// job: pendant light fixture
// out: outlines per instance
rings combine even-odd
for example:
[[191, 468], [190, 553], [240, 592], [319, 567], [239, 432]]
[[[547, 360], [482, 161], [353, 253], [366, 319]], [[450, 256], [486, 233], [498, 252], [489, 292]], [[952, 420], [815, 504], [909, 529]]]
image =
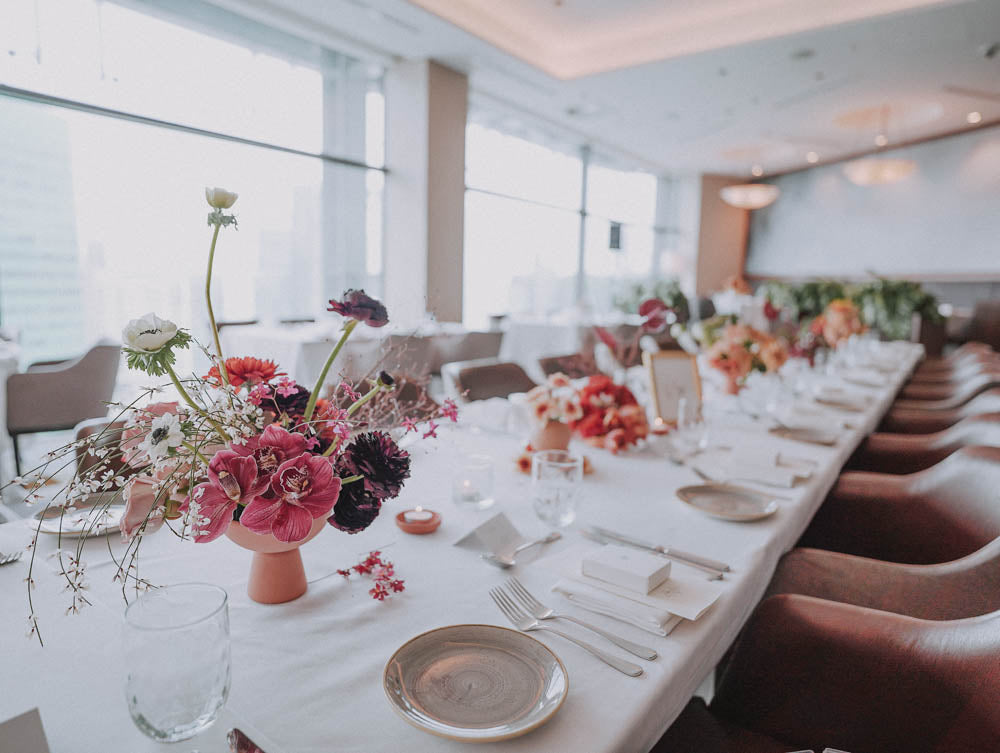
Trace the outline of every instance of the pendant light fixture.
[[[843, 167], [844, 174], [853, 184], [864, 187], [890, 184], [903, 180], [916, 171], [916, 162], [910, 159], [879, 157], [876, 150], [876, 154], [847, 162]], [[889, 106], [883, 105], [880, 114], [880, 129], [875, 138], [876, 144], [881, 151], [888, 143], [888, 134]]]

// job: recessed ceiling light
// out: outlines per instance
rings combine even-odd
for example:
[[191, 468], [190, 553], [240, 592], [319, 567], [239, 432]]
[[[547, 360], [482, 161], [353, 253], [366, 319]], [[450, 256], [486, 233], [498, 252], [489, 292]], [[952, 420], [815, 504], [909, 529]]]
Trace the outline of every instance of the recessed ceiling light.
[[881, 133], [876, 135], [874, 142], [879, 147], [887, 145], [888, 139], [886, 135]]
[[816, 53], [814, 49], [808, 48], [802, 48], [792, 52], [789, 57], [793, 60], [806, 60], [813, 57]]
[[972, 111], [967, 114], [966, 119], [969, 124], [977, 124], [981, 122], [982, 116], [980, 112], [976, 111]]
[[759, 177], [763, 175], [763, 168], [759, 165], [754, 165], [751, 170], [752, 176]]
[[812, 151], [808, 151], [806, 155], [806, 160], [811, 164], [818, 162], [820, 156], [816, 152]]

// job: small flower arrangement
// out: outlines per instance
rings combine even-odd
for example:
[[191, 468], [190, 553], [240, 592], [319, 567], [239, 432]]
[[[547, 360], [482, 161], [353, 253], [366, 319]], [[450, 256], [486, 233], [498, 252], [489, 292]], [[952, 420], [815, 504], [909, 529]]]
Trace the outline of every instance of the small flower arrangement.
[[725, 375], [727, 392], [734, 395], [740, 390], [751, 372], [755, 371], [769, 373], [777, 372], [788, 359], [788, 350], [782, 340], [761, 332], [745, 324], [731, 323], [723, 328], [718, 338], [708, 349], [705, 354], [709, 364]]
[[821, 338], [830, 347], [836, 348], [843, 344], [853, 335], [864, 333], [867, 329], [862, 322], [858, 308], [852, 301], [841, 297], [830, 302], [821, 314], [814, 319], [810, 326], [811, 334]]
[[[535, 447], [530, 443], [525, 444], [523, 449], [515, 458], [515, 465], [518, 471], [526, 475], [531, 473], [532, 461], [532, 457], [536, 451]], [[593, 466], [588, 456], [584, 455], [582, 457], [583, 475], [591, 475], [594, 471]]]
[[551, 421], [568, 424], [580, 419], [583, 414], [578, 393], [567, 376], [561, 373], [556, 373], [549, 376], [546, 382], [534, 388], [526, 394], [526, 403], [530, 408], [532, 417], [538, 424], [543, 425]]
[[[344, 328], [312, 390], [294, 381], [273, 362], [251, 357], [227, 358], [223, 355], [211, 301], [211, 273], [220, 229], [237, 226], [236, 218], [228, 212], [238, 195], [217, 188], [206, 189], [212, 233], [206, 280], [206, 301], [215, 350], [202, 349], [213, 364], [205, 376], [177, 374], [175, 352], [196, 343], [191, 335], [174, 323], [150, 313], [127, 324], [122, 333], [128, 366], [152, 377], [168, 377], [179, 400], [146, 403], [164, 387], [149, 387], [129, 405], [114, 403], [118, 413], [104, 430], [53, 451], [27, 481], [29, 500], [40, 501], [39, 489], [50, 482], [49, 467], [72, 465], [82, 456], [76, 474], [45, 507], [63, 515], [79, 506], [93, 506], [95, 493], [100, 495], [90, 531], [99, 526], [113, 503], [125, 501], [120, 527], [127, 548], [120, 554], [112, 553], [117, 567], [115, 579], [141, 590], [153, 586], [138, 573], [138, 555], [143, 536], [165, 526], [181, 538], [207, 544], [239, 526], [254, 536], [271, 537], [282, 545], [303, 542], [318, 532], [320, 521], [351, 535], [367, 529], [378, 516], [383, 504], [397, 497], [410, 473], [410, 457], [383, 428], [369, 420], [359, 424], [355, 416], [374, 398], [395, 388], [395, 378], [383, 371], [360, 387], [343, 384], [326, 399], [318, 397], [331, 367], [358, 324], [380, 328], [389, 322], [385, 305], [360, 290], [349, 290], [328, 309], [343, 318]], [[70, 613], [87, 604], [82, 536], [74, 551], [57, 550], [55, 556], [72, 598]], [[391, 565], [374, 552], [353, 571], [374, 576], [373, 598], [380, 600], [404, 588]], [[41, 637], [30, 597], [41, 518], [32, 543], [28, 578], [29, 634]], [[457, 410], [451, 403], [436, 415], [457, 420]], [[403, 423], [403, 432], [421, 431], [412, 419]], [[423, 437], [435, 436], [436, 424], [431, 420]]]
[[583, 416], [571, 424], [572, 429], [593, 446], [600, 447], [615, 453], [649, 436], [649, 428], [645, 413], [630, 390], [625, 386], [617, 384], [607, 375], [596, 375], [591, 377], [579, 393]]
[[[650, 298], [639, 304], [638, 311], [641, 321], [633, 336], [628, 341], [621, 341], [605, 328], [594, 325], [593, 331], [600, 343], [607, 348], [607, 352], [618, 367], [632, 366], [638, 359], [640, 347], [640, 340], [644, 335], [657, 333], [663, 331], [669, 322], [679, 321], [677, 310], [658, 298]], [[607, 373], [613, 372], [613, 367], [603, 364], [595, 350], [595, 359], [598, 366]]]

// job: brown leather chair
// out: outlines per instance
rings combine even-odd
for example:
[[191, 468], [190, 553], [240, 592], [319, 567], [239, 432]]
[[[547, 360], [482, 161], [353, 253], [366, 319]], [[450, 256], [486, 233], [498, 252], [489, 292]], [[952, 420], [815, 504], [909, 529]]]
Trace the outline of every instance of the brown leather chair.
[[975, 753], [1000, 749], [1000, 612], [954, 621], [931, 621], [798, 595], [779, 595], [766, 599], [751, 617], [724, 672], [710, 707], [695, 698], [652, 750], [656, 753], [785, 753], [806, 748], [821, 750], [827, 746], [858, 753]]
[[899, 408], [933, 410], [951, 410], [965, 404], [981, 393], [994, 388], [1000, 387], [1000, 375], [982, 374], [961, 384], [944, 397], [933, 397], [929, 392], [921, 392], [927, 397], [919, 398], [912, 397], [908, 398], [902, 397], [893, 402], [893, 408]]
[[961, 364], [952, 369], [923, 372], [914, 372], [907, 384], [912, 385], [947, 385], [958, 386], [963, 382], [985, 373], [995, 373], [1000, 372], [1000, 355], [992, 353], [978, 355], [972, 360]]
[[1000, 447], [964, 447], [940, 463], [924, 471], [907, 475], [860, 472], [843, 472], [800, 540], [798, 546], [826, 549], [892, 562], [915, 564], [945, 563], [965, 557], [986, 546], [1000, 535]]
[[962, 619], [1000, 610], [1000, 537], [966, 557], [940, 564], [917, 565], [889, 562], [819, 549], [797, 548], [786, 554], [779, 563], [766, 594], [794, 593], [932, 620]]
[[1000, 412], [1000, 389], [996, 388], [981, 393], [965, 404], [956, 408], [945, 410], [931, 410], [915, 408], [893, 408], [888, 411], [879, 427], [879, 431], [889, 433], [926, 434], [942, 431], [971, 416]]
[[562, 356], [555, 356], [539, 358], [538, 362], [543, 373], [547, 376], [557, 373], [561, 373], [572, 379], [586, 378], [599, 372], [593, 357], [580, 353], [575, 353]]
[[81, 474], [100, 463], [105, 462], [106, 467], [117, 474], [124, 473], [125, 477], [135, 472], [125, 466], [119, 448], [125, 426], [125, 421], [118, 421], [112, 422], [105, 418], [87, 419], [75, 427], [75, 440], [83, 440], [96, 435], [92, 449], [108, 449], [109, 453], [103, 460], [89, 453], [87, 446], [77, 447], [76, 451], [77, 475]]
[[489, 359], [483, 359], [491, 362], [478, 363], [472, 362], [445, 364], [442, 368], [442, 374], [455, 382], [451, 388], [465, 401], [481, 400], [496, 397], [506, 397], [513, 393], [527, 392], [537, 385], [518, 364], [510, 362], [493, 362]]
[[968, 336], [971, 340], [986, 344], [994, 348], [1000, 348], [1000, 300], [987, 300], [977, 302], [974, 307], [973, 313], [968, 332]]
[[945, 382], [911, 382], [902, 387], [897, 399], [916, 400], [927, 400], [932, 401], [947, 400], [968, 391], [969, 386], [987, 383], [986, 389], [993, 387], [1000, 386], [1000, 368], [995, 369], [978, 370], [973, 374]]
[[943, 460], [962, 447], [974, 445], [1000, 447], [1000, 412], [966, 418], [942, 431], [926, 434], [873, 433], [866, 438], [851, 457], [845, 467], [850, 470], [898, 474], [908, 474], [927, 469]]
[[995, 353], [994, 349], [984, 343], [976, 342], [970, 342], [964, 344], [949, 355], [939, 358], [929, 358], [924, 360], [916, 366], [914, 371], [914, 375], [937, 373], [954, 371], [966, 364], [975, 362], [979, 358], [985, 355], [987, 356]]

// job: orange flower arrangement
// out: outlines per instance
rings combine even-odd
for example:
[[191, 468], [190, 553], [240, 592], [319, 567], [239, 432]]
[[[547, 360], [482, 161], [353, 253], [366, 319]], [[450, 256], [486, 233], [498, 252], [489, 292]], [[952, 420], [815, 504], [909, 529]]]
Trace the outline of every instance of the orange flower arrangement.
[[580, 392], [580, 404], [584, 415], [579, 420], [572, 422], [571, 427], [590, 444], [607, 449], [615, 453], [649, 435], [649, 428], [644, 411], [628, 388], [617, 384], [607, 375], [594, 375]]
[[[244, 384], [255, 385], [267, 382], [276, 377], [285, 375], [285, 372], [277, 372], [278, 366], [274, 361], [261, 359], [253, 357], [232, 357], [225, 360], [226, 369], [231, 386], [237, 390]], [[214, 364], [204, 378], [216, 387], [221, 384], [221, 379], [218, 366]]]
[[752, 371], [775, 372], [787, 361], [788, 353], [786, 345], [780, 340], [744, 324], [729, 324], [723, 330], [721, 336], [705, 353], [710, 365], [725, 374], [727, 392], [734, 395], [740, 390], [747, 377]]
[[822, 337], [829, 346], [836, 348], [846, 341], [853, 335], [864, 333], [867, 329], [862, 323], [858, 309], [852, 301], [845, 299], [835, 299], [829, 303], [823, 313], [815, 318], [809, 329], [814, 335]]

